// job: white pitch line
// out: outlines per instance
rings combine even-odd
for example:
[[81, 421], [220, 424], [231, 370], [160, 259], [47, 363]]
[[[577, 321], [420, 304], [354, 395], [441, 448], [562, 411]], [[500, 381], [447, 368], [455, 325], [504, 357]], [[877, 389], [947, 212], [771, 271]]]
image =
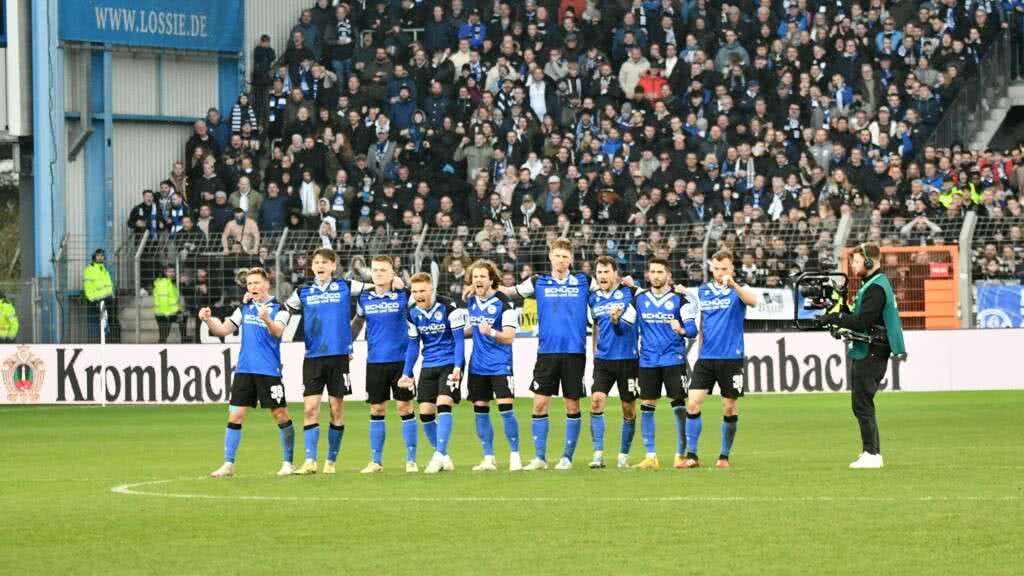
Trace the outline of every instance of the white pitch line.
[[1024, 500], [1024, 496], [1011, 495], [1005, 496], [988, 496], [952, 495], [905, 497], [863, 496], [714, 496], [707, 495], [635, 497], [598, 496], [582, 498], [531, 496], [464, 496], [434, 497], [404, 496], [400, 497], [364, 496], [335, 496], [323, 497], [249, 495], [243, 494], [229, 495], [158, 492], [136, 489], [142, 487], [164, 485], [174, 482], [209, 480], [206, 478], [187, 478], [150, 481], [118, 485], [109, 489], [113, 493], [125, 495], [186, 499], [249, 501], [336, 502], [368, 502], [379, 503], [383, 500], [414, 503], [469, 503], [473, 502], [496, 503], [564, 502], [568, 501], [617, 503], [642, 502], [667, 503], [678, 502], [897, 502], [1015, 502]]

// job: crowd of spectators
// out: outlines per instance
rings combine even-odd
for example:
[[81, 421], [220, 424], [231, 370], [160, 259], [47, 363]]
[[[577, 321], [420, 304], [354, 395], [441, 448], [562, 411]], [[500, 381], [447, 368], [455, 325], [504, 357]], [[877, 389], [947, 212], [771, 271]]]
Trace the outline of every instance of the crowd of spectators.
[[[756, 286], [779, 286], [795, 271], [833, 267], [833, 234], [844, 213], [854, 217], [856, 239], [894, 245], [955, 243], [964, 213], [975, 210], [987, 223], [994, 245], [977, 258], [983, 274], [996, 262], [1001, 273], [1020, 274], [1022, 151], [932, 147], [929, 138], [960, 90], [972, 90], [977, 68], [1004, 28], [1019, 42], [1021, 3], [988, 0], [720, 1], [702, 0], [422, 0], [317, 1], [300, 15], [287, 40], [262, 37], [250, 60], [250, 86], [230, 111], [208, 110], [164, 180], [128, 216], [133, 233], [152, 232], [154, 256], [165, 258], [189, 249], [183, 292], [217, 300], [225, 291], [208, 285], [215, 275], [230, 285], [236, 266], [271, 263], [282, 230], [305, 243], [293, 244], [279, 280], [292, 285], [306, 274], [304, 251], [320, 244], [338, 249], [351, 274], [360, 274], [367, 254], [384, 251], [400, 257], [403, 272], [434, 271], [448, 291], [458, 292], [467, 262], [481, 256], [497, 260], [508, 282], [546, 267], [545, 244], [560, 235], [574, 240], [579, 263], [607, 253], [638, 278], [648, 255], [668, 257], [679, 280], [701, 279], [706, 245], [735, 251], [739, 274]], [[421, 258], [411, 257], [418, 240]]]

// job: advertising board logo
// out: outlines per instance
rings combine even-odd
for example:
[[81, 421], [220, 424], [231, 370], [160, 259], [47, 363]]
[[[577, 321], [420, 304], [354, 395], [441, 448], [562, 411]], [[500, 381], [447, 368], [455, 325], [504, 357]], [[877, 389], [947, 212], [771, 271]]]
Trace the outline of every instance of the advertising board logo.
[[4, 386], [10, 402], [37, 402], [40, 397], [40, 390], [44, 381], [45, 367], [43, 360], [32, 353], [28, 346], [18, 346], [16, 352], [4, 360], [2, 367], [2, 377]]
[[1009, 315], [1003, 310], [996, 308], [990, 308], [978, 312], [977, 317], [977, 324], [979, 328], [1009, 328], [1013, 327], [1012, 321]]

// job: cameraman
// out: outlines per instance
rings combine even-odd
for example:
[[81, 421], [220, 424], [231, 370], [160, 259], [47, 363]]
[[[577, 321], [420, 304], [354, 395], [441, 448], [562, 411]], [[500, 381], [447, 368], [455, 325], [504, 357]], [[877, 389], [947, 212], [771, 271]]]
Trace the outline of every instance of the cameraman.
[[856, 295], [852, 311], [831, 313], [818, 317], [818, 325], [830, 327], [839, 334], [851, 332], [870, 335], [871, 343], [855, 340], [848, 351], [851, 363], [852, 407], [860, 428], [863, 450], [859, 458], [849, 466], [854, 469], [879, 468], [883, 467], [874, 403], [874, 397], [885, 374], [890, 354], [905, 355], [905, 349], [900, 319], [892, 287], [887, 277], [880, 270], [880, 250], [877, 244], [865, 243], [855, 249], [851, 258], [851, 273], [864, 280]]

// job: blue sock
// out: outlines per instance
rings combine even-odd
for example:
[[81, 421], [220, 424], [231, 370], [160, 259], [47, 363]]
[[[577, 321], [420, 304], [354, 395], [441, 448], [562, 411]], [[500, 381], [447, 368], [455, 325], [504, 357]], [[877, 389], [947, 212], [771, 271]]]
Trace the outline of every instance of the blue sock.
[[423, 430], [432, 448], [437, 449], [437, 429], [436, 414], [424, 414], [420, 413], [420, 420], [422, 424]]
[[436, 426], [436, 450], [443, 455], [448, 456], [448, 444], [452, 433], [453, 425], [453, 418], [451, 406], [442, 405], [438, 406], [438, 410]]
[[279, 432], [283, 455], [283, 462], [292, 462], [293, 458], [295, 434], [291, 419], [283, 424], [279, 424]]
[[576, 413], [566, 414], [566, 424], [563, 457], [572, 460], [581, 430], [581, 413]]
[[320, 429], [319, 424], [312, 424], [304, 426], [304, 440], [305, 458], [308, 460], [317, 460], [318, 456], [318, 444]]
[[479, 439], [482, 445], [483, 451], [485, 456], [494, 456], [493, 443], [493, 427], [489, 415], [489, 406], [474, 406], [476, 431]]
[[701, 415], [699, 411], [698, 413], [694, 414], [687, 413], [686, 417], [685, 430], [687, 439], [688, 451], [687, 456], [696, 458], [699, 437], [701, 433], [702, 425]]
[[371, 415], [371, 419], [369, 427], [370, 441], [372, 461], [378, 464], [382, 464], [382, 454], [385, 442], [386, 432], [384, 416], [377, 416]]
[[591, 412], [591, 434], [593, 447], [594, 451], [604, 451], [605, 422], [603, 412]]
[[241, 438], [241, 424], [236, 424], [228, 423], [225, 433], [224, 446], [224, 461], [234, 463]]
[[416, 418], [415, 414], [409, 414], [401, 417], [402, 421], [401, 425], [403, 438], [405, 443], [407, 454], [407, 462], [413, 462], [416, 460], [418, 432]]
[[729, 457], [731, 449], [737, 429], [738, 423], [738, 415], [732, 416], [724, 416], [721, 428], [722, 440], [720, 456], [726, 459]]
[[340, 449], [345, 428], [343, 424], [336, 426], [332, 423], [329, 428], [329, 447], [327, 457], [327, 461], [336, 462]]
[[546, 461], [546, 450], [549, 427], [549, 420], [547, 414], [543, 415], [533, 415], [532, 422], [532, 432], [536, 455], [538, 459]]
[[635, 435], [636, 423], [635, 419], [623, 419], [623, 424], [620, 443], [620, 453], [625, 454], [629, 454], [634, 436]]
[[676, 454], [685, 456], [687, 443], [685, 427], [686, 413], [685, 401], [681, 404], [673, 403], [672, 407], [675, 418], [675, 422], [677, 437], [677, 443]]
[[512, 404], [498, 404], [499, 411], [502, 418], [504, 431], [505, 435], [510, 447], [510, 452], [519, 452], [520, 446], [520, 439], [518, 422]]
[[656, 453], [655, 440], [655, 411], [656, 407], [651, 405], [641, 404], [641, 431], [643, 444], [647, 454], [652, 454]]

